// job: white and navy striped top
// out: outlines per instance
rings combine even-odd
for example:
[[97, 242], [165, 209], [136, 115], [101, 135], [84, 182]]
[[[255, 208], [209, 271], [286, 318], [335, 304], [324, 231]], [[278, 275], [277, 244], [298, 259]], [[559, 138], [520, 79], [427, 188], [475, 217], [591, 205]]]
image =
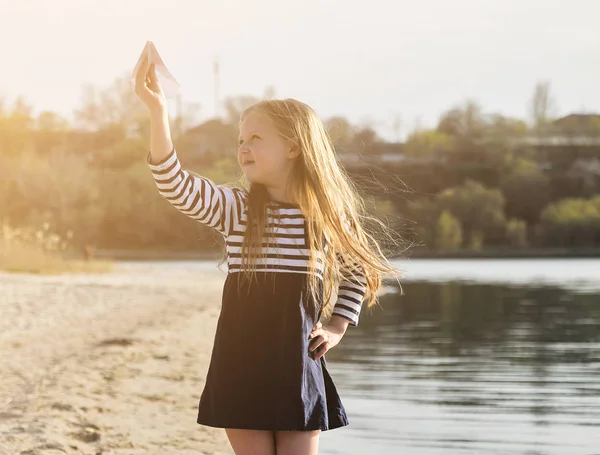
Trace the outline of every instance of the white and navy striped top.
[[[241, 250], [247, 219], [246, 203], [248, 194], [243, 188], [233, 188], [216, 184], [209, 178], [193, 175], [182, 168], [174, 148], [171, 153], [159, 163], [152, 163], [150, 154], [148, 154], [147, 161], [160, 194], [182, 213], [220, 232], [225, 238], [227, 255], [228, 273], [239, 272], [241, 267]], [[283, 273], [309, 273], [308, 261], [309, 255], [305, 238], [305, 218], [297, 205], [273, 200], [267, 206], [266, 233], [270, 238], [262, 244], [265, 259], [260, 258], [254, 267], [257, 271]], [[360, 312], [366, 289], [366, 281], [361, 274], [355, 277], [345, 275], [339, 286], [337, 299], [334, 305], [333, 314], [346, 318], [354, 326], [358, 324]], [[322, 279], [323, 270], [321, 258], [317, 258], [316, 274]], [[355, 271], [362, 272], [360, 265], [356, 265]]]

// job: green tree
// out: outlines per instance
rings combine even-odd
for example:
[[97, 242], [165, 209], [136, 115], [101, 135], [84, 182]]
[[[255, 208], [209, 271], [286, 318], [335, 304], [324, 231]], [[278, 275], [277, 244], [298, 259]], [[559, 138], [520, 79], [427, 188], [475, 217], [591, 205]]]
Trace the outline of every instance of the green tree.
[[471, 163], [476, 163], [481, 161], [485, 148], [483, 143], [487, 127], [487, 119], [479, 105], [473, 101], [467, 101], [464, 104], [451, 109], [443, 114], [440, 118], [437, 128], [438, 132], [453, 137], [454, 145], [447, 157], [448, 161], [455, 165], [466, 162]]
[[417, 240], [423, 243], [426, 248], [435, 248], [437, 244], [436, 235], [436, 228], [441, 212], [437, 199], [423, 197], [422, 198], [409, 201], [407, 205], [411, 220], [415, 223], [414, 234]]
[[471, 100], [469, 100], [462, 105], [453, 108], [442, 114], [438, 123], [437, 131], [452, 136], [470, 140], [471, 141], [478, 138], [482, 138], [486, 129], [487, 123], [486, 119], [479, 104]]
[[527, 135], [528, 131], [527, 123], [521, 119], [506, 116], [499, 114], [493, 114], [488, 117], [487, 127], [485, 133], [486, 137], [502, 137], [510, 139], [523, 137]]
[[550, 199], [550, 180], [543, 172], [534, 161], [521, 158], [510, 159], [509, 168], [506, 174], [501, 177], [500, 187], [506, 200], [506, 213], [508, 217], [513, 217], [525, 220], [530, 226], [538, 222], [541, 211], [548, 203]]
[[454, 145], [454, 138], [449, 134], [435, 130], [424, 130], [413, 132], [407, 139], [404, 149], [407, 155], [414, 157], [425, 158], [444, 155], [453, 149]]
[[499, 244], [504, 236], [505, 221], [504, 210], [505, 200], [500, 190], [487, 188], [480, 183], [468, 180], [463, 186], [446, 189], [439, 195], [438, 202], [442, 210], [449, 210], [461, 223], [468, 244], [472, 243], [477, 235], [483, 235], [486, 241]]
[[436, 246], [440, 249], [452, 250], [460, 248], [463, 240], [462, 235], [462, 229], [459, 220], [451, 214], [448, 210], [444, 210], [439, 217], [436, 226]]

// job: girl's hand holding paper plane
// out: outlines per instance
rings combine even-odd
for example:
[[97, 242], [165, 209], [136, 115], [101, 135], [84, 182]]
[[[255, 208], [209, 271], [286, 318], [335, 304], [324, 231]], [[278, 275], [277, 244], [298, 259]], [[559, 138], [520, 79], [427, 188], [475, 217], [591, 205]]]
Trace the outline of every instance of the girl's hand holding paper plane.
[[[150, 111], [158, 111], [166, 109], [167, 101], [167, 96], [165, 93], [165, 87], [171, 96], [175, 95], [179, 87], [178, 83], [165, 66], [153, 43], [148, 41], [138, 61], [134, 70], [135, 88], [136, 95], [143, 101]], [[157, 74], [157, 69], [163, 79], [160, 82]]]
[[164, 92], [157, 78], [154, 64], [150, 64], [145, 57], [137, 72], [135, 80], [135, 93], [142, 101], [146, 105], [150, 111], [158, 111], [166, 109], [167, 102]]

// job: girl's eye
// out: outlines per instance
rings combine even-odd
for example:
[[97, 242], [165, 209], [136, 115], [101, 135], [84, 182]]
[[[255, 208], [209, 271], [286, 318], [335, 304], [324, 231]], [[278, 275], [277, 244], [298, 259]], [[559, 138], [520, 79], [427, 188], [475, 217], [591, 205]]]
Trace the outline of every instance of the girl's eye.
[[[252, 140], [256, 139], [260, 139], [260, 136], [259, 136], [255, 134], [254, 134], [252, 135], [251, 135], [250, 139]], [[242, 145], [244, 141], [241, 139], [238, 141], [240, 146], [241, 145]]]

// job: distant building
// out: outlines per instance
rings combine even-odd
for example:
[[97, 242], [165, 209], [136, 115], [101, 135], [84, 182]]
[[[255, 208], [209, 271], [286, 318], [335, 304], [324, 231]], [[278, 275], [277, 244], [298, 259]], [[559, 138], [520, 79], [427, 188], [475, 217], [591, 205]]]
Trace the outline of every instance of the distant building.
[[573, 113], [555, 120], [551, 122], [537, 132], [524, 137], [523, 142], [534, 147], [549, 148], [559, 147], [563, 148], [580, 147], [600, 147], [600, 114], [581, 114]]

